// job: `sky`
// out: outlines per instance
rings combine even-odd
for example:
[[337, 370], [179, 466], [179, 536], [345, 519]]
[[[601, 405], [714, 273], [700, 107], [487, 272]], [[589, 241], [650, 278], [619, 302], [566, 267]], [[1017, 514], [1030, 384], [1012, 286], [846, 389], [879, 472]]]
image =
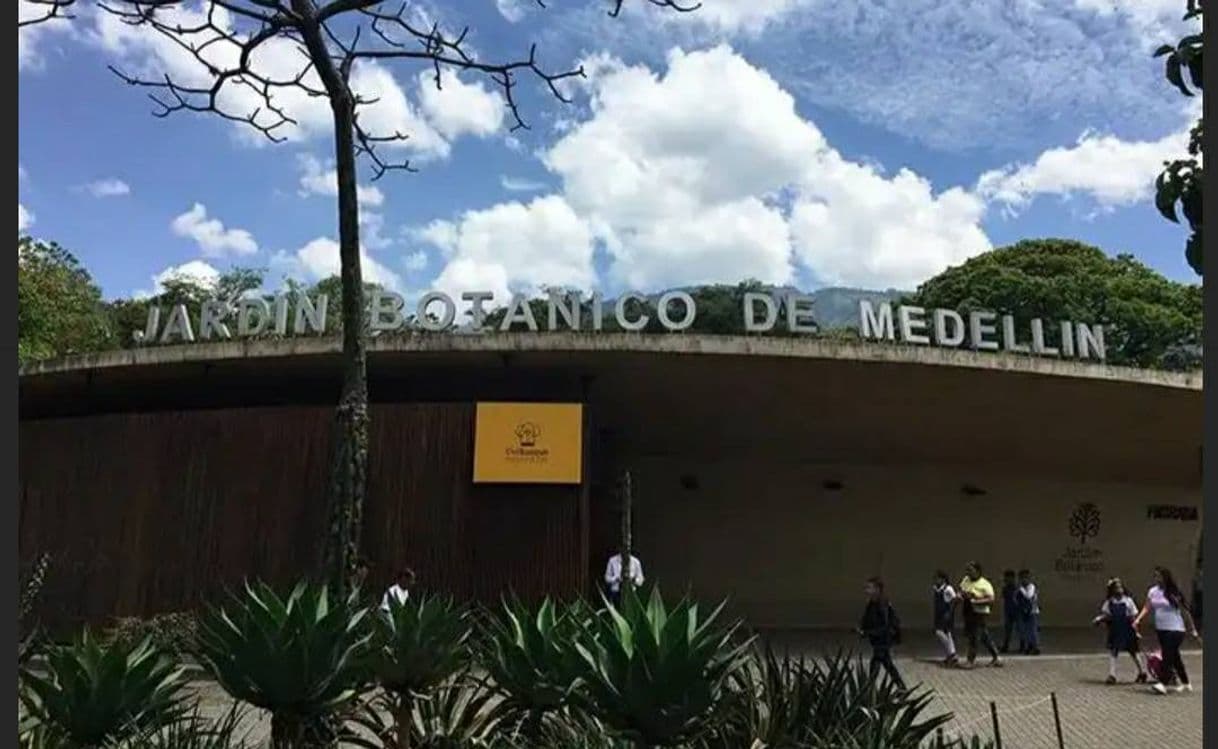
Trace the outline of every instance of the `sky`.
[[[455, 31], [468, 26], [468, 52], [493, 63], [527, 58], [531, 44], [546, 71], [584, 70], [558, 85], [569, 102], [558, 101], [538, 78], [519, 74], [516, 101], [528, 129], [516, 129], [499, 87], [484, 74], [444, 70], [437, 90], [433, 69], [410, 60], [360, 61], [351, 72], [353, 89], [373, 102], [361, 107], [360, 122], [373, 135], [407, 134], [407, 140], [380, 146], [383, 159], [409, 159], [416, 172], [391, 171], [378, 178], [366, 159], [359, 164], [364, 277], [410, 296], [428, 291], [492, 290], [498, 302], [551, 285], [612, 293], [751, 278], [810, 289], [831, 285], [907, 289], [970, 257], [1026, 238], [1067, 237], [1094, 244], [1111, 254], [1130, 253], [1172, 279], [1196, 282], [1184, 259], [1185, 229], [1162, 220], [1152, 205], [1153, 182], [1164, 160], [1183, 155], [1201, 98], [1187, 99], [1166, 83], [1152, 50], [1185, 32], [1183, 0], [709, 0], [691, 14], [628, 0], [620, 17], [611, 19], [602, 0], [462, 0], [407, 3], [410, 20]], [[158, 118], [148, 90], [126, 85], [113, 71], [192, 86], [208, 85], [211, 74], [168, 38], [121, 22], [87, 2], [73, 17], [19, 30], [19, 231], [64, 245], [86, 265], [108, 298], [152, 294], [173, 274], [209, 279], [231, 267], [265, 268], [269, 289], [289, 277], [311, 282], [338, 272], [336, 190], [329, 106], [325, 100], [283, 88], [273, 102], [293, 120], [276, 131], [286, 141], [272, 144], [247, 124], [189, 111]], [[290, 40], [274, 39], [252, 55], [256, 71], [280, 79], [299, 75], [302, 57]], [[229, 86], [218, 100], [227, 111], [246, 118], [260, 103], [250, 91]], [[203, 18], [199, 3], [186, 2], [166, 20], [190, 27]], [[234, 46], [209, 44], [208, 61], [222, 69], [237, 59]], [[212, 21], [240, 36], [252, 31], [243, 21], [221, 11]], [[373, 49], [377, 38], [365, 28], [360, 44]], [[38, 12], [19, 0], [19, 17]]]

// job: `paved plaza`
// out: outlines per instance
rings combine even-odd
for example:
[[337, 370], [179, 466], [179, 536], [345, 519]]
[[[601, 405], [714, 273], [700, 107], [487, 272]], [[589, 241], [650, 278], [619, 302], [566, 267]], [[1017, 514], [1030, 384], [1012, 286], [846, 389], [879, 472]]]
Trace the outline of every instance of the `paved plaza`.
[[[1120, 684], [1106, 686], [1107, 658], [1098, 648], [1099, 636], [1094, 629], [1045, 633], [1045, 654], [1037, 657], [1008, 657], [1003, 668], [946, 669], [930, 657], [934, 652], [933, 641], [913, 635], [896, 662], [908, 682], [933, 688], [937, 695], [936, 712], [951, 712], [955, 717], [945, 730], [947, 734], [993, 736], [990, 702], [996, 705], [1004, 749], [1058, 749], [1050, 695], [1057, 694], [1065, 749], [1110, 749], [1114, 747], [1170, 747], [1174, 749], [1202, 748], [1202, 656], [1199, 650], [1186, 651], [1185, 661], [1195, 688], [1191, 694], [1153, 696], [1145, 686], [1133, 684], [1134, 668], [1127, 658], [1119, 664]], [[790, 652], [814, 655], [858, 645], [848, 634], [817, 632], [770, 635], [775, 645]], [[230, 704], [215, 684], [198, 682], [209, 713], [219, 714]], [[270, 725], [264, 716], [253, 716], [254, 739], [263, 739]]]

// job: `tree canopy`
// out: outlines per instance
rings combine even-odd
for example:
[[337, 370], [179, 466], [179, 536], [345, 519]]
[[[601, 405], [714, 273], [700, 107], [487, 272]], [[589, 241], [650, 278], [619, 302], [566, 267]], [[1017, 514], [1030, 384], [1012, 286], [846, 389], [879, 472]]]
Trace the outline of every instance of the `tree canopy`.
[[[1049, 321], [1069, 320], [1104, 324], [1109, 364], [1179, 369], [1198, 367], [1202, 328], [1202, 298], [1200, 286], [1173, 282], [1128, 255], [1109, 256], [1098, 248], [1076, 241], [1060, 239], [1027, 240], [977, 256], [924, 282], [906, 302], [924, 307], [953, 309], [963, 313], [983, 309], [1014, 316], [1022, 328], [1034, 317]], [[1046, 325], [1046, 337], [1059, 334], [1056, 326]]]
[[[1181, 221], [1176, 206], [1190, 227], [1190, 235], [1186, 243], [1186, 260], [1198, 275], [1203, 275], [1202, 214], [1203, 202], [1203, 118], [1191, 129], [1188, 150], [1188, 157], [1167, 162], [1164, 170], [1156, 180], [1155, 206], [1165, 218], [1175, 223]], [[1181, 38], [1175, 45], [1162, 45], [1154, 54], [1165, 59], [1165, 79], [1185, 96], [1192, 97], [1193, 93], [1185, 79], [1186, 71], [1193, 87], [1200, 91], [1203, 83], [1203, 34], [1199, 31]], [[1202, 0], [1188, 0], [1184, 20], [1195, 20], [1200, 24], [1202, 17]]]
[[88, 272], [71, 253], [57, 244], [20, 236], [17, 241], [18, 263], [18, 363], [104, 349], [112, 344], [100, 290]]

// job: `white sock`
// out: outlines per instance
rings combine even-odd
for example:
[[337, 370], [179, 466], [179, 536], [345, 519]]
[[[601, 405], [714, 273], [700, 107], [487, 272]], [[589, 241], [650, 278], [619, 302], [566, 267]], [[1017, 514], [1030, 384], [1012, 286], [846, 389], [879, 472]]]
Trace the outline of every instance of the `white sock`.
[[1145, 656], [1140, 653], [1135, 653], [1133, 657], [1140, 673], [1145, 674], [1147, 670], [1146, 667]]
[[1116, 679], [1117, 663], [1118, 659], [1117, 655], [1110, 654], [1109, 659], [1109, 677]]
[[946, 653], [947, 657], [954, 657], [956, 654], [954, 643], [950, 633], [936, 630], [935, 635], [940, 642]]

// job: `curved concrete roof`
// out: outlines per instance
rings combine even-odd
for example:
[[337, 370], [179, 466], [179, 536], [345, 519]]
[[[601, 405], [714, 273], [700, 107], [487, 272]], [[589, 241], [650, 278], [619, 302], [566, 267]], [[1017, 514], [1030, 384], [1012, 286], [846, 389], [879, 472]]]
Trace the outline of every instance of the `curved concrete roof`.
[[[505, 354], [535, 352], [605, 353], [636, 353], [680, 356], [703, 355], [878, 362], [1012, 372], [1044, 376], [1087, 379], [1201, 391], [1203, 384], [1202, 372], [1178, 373], [1051, 358], [912, 345], [839, 341], [813, 337], [757, 337], [698, 334], [558, 333], [416, 334], [374, 337], [368, 347], [374, 363], [378, 353], [463, 354]], [[116, 350], [35, 362], [18, 367], [21, 378], [111, 369], [152, 368], [161, 365], [290, 358], [333, 357], [341, 352], [341, 341], [336, 336], [277, 339], [257, 339]]]

